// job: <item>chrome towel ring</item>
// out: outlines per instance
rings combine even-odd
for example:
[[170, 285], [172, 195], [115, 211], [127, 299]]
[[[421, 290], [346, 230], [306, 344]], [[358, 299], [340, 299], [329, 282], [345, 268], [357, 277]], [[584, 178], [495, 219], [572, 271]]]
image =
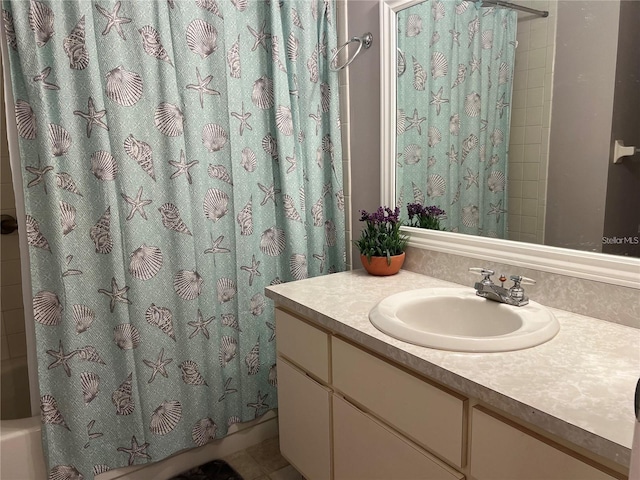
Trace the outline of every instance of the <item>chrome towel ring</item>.
[[[358, 55], [363, 47], [367, 50], [371, 45], [373, 40], [373, 36], [369, 31], [360, 37], [356, 36], [351, 38], [340, 47], [333, 55], [330, 62], [329, 67], [331, 71], [338, 71], [343, 69], [350, 65], [355, 59]], [[358, 42], [359, 44], [357, 49], [353, 55], [347, 60], [347, 62], [340, 66], [336, 66], [336, 61], [339, 53], [351, 43]]]

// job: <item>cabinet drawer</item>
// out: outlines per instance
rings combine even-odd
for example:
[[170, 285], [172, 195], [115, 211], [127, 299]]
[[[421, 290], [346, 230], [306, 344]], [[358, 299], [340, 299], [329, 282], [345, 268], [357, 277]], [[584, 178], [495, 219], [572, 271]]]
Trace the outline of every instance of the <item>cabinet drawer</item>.
[[427, 479], [458, 480], [465, 477], [448, 467], [415, 445], [409, 442], [371, 417], [365, 414], [340, 397], [333, 395], [334, 426], [334, 479], [339, 480], [404, 480]]
[[331, 391], [292, 366], [280, 357], [277, 361], [278, 379], [278, 415], [280, 446], [281, 453], [291, 464], [309, 480], [328, 480], [331, 476], [331, 456], [330, 403]]
[[334, 387], [363, 406], [421, 445], [428, 448], [459, 467], [463, 466], [463, 452], [465, 416], [464, 412], [465, 400], [444, 391], [404, 371], [345, 342], [334, 337], [332, 341], [332, 375]]
[[286, 312], [276, 308], [276, 339], [277, 351], [304, 369], [325, 382], [329, 383], [329, 335]]
[[474, 407], [472, 412], [471, 469], [471, 476], [478, 480], [511, 479], [528, 480], [612, 480], [616, 479], [576, 457], [528, 433], [525, 429], [506, 420], [502, 420], [481, 407]]

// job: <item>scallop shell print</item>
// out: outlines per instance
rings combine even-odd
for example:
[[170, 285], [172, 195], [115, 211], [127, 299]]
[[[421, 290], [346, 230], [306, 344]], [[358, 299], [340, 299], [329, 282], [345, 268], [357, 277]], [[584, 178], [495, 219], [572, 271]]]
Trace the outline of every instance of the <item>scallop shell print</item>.
[[422, 22], [422, 18], [417, 14], [412, 14], [407, 17], [405, 33], [406, 37], [415, 37], [421, 33], [423, 27]]
[[29, 245], [38, 248], [51, 252], [51, 249], [48, 241], [45, 237], [40, 231], [39, 225], [37, 221], [30, 215], [26, 215], [26, 226], [27, 240]]
[[229, 67], [229, 76], [232, 78], [241, 78], [241, 68], [240, 45], [239, 43], [240, 39], [239, 35], [236, 41], [235, 41], [227, 52], [226, 57], [227, 63]]
[[185, 300], [192, 300], [196, 298], [201, 294], [204, 281], [197, 271], [181, 270], [175, 274], [173, 284], [174, 290], [179, 297]]
[[478, 146], [479, 140], [477, 136], [471, 133], [468, 137], [463, 140], [462, 144], [461, 165], [465, 161], [470, 152]]
[[81, 372], [80, 377], [81, 387], [85, 404], [86, 405], [96, 398], [99, 392], [99, 377], [96, 373], [92, 372]]
[[427, 177], [427, 197], [438, 197], [443, 196], [446, 190], [446, 183], [445, 179], [441, 176], [437, 174], [432, 174]]
[[427, 137], [428, 135], [428, 145], [429, 147], [433, 147], [439, 143], [440, 143], [442, 139], [442, 135], [440, 131], [437, 127], [433, 126], [431, 126], [428, 130]]
[[286, 236], [284, 231], [274, 226], [264, 231], [261, 236], [259, 250], [266, 255], [274, 257], [281, 255], [284, 251], [286, 247]]
[[289, 262], [291, 275], [294, 280], [300, 280], [308, 278], [308, 271], [307, 260], [306, 255], [302, 254], [293, 254], [290, 258]]
[[176, 426], [182, 418], [182, 406], [180, 402], [176, 401], [164, 401], [161, 405], [156, 408], [151, 416], [150, 427], [151, 432], [157, 435], [165, 435], [174, 430]]
[[259, 352], [260, 351], [259, 340], [256, 343], [245, 357], [245, 363], [248, 369], [247, 375], [256, 375], [259, 371], [260, 367]]
[[438, 21], [444, 18], [445, 16], [445, 7], [443, 3], [437, 0], [431, 4], [431, 11], [434, 21]]
[[499, 79], [498, 83], [501, 85], [508, 83], [511, 73], [511, 69], [507, 63], [503, 62], [502, 62], [499, 67]]
[[471, 227], [471, 228], [479, 226], [479, 210], [477, 206], [473, 205], [469, 205], [462, 208], [462, 223], [467, 227]]
[[177, 105], [163, 102], [156, 108], [154, 116], [154, 123], [157, 129], [164, 135], [170, 137], [177, 137], [183, 134], [184, 130], [184, 115]]
[[294, 62], [298, 59], [299, 55], [299, 41], [297, 37], [291, 32], [287, 38], [286, 47], [286, 52], [288, 60]]
[[155, 304], [151, 304], [145, 313], [145, 318], [148, 323], [159, 328], [164, 333], [174, 340], [175, 340], [175, 332], [174, 332], [172, 312], [168, 308], [155, 306]]
[[189, 230], [185, 223], [180, 216], [178, 207], [171, 203], [165, 203], [158, 209], [161, 214], [162, 220], [163, 225], [167, 228], [174, 231], [192, 236], [192, 234]]
[[215, 222], [228, 213], [229, 196], [224, 191], [217, 189], [209, 189], [205, 195], [203, 206], [204, 212], [206, 218]]
[[200, 19], [194, 19], [188, 26], [186, 30], [186, 39], [189, 50], [198, 55], [203, 59], [207, 57], [217, 49], [217, 31], [212, 25]]
[[49, 473], [48, 480], [83, 480], [84, 476], [79, 472], [75, 466], [71, 465], [54, 465]]
[[134, 401], [131, 395], [132, 391], [132, 373], [130, 373], [124, 382], [112, 393], [112, 403], [116, 406], [116, 415], [129, 415], [134, 411], [135, 407]]
[[253, 234], [253, 226], [252, 203], [251, 197], [248, 202], [238, 214], [236, 218], [237, 222], [240, 227], [240, 235], [244, 236], [248, 236]]
[[324, 225], [325, 229], [325, 241], [327, 246], [331, 247], [336, 245], [337, 237], [337, 230], [335, 224], [332, 220], [327, 220]]
[[402, 76], [405, 72], [406, 70], [406, 58], [405, 53], [398, 48], [397, 53], [397, 76], [398, 78]]
[[251, 297], [250, 302], [250, 311], [252, 315], [257, 316], [261, 315], [264, 311], [265, 305], [265, 298], [261, 293], [257, 293]]
[[89, 65], [89, 56], [85, 44], [85, 16], [82, 16], [76, 25], [67, 37], [66, 36], [63, 42], [63, 48], [68, 57], [70, 68], [77, 70], [83, 70]]
[[221, 150], [227, 142], [228, 134], [221, 125], [211, 123], [204, 126], [202, 132], [202, 142], [209, 152], [216, 152]]
[[263, 149], [266, 153], [270, 155], [273, 161], [278, 161], [279, 156], [278, 149], [278, 144], [276, 139], [268, 132], [263, 138], [261, 142]]
[[155, 175], [152, 154], [152, 147], [144, 141], [138, 140], [131, 134], [124, 140], [124, 149], [128, 156], [138, 163], [143, 170], [155, 181]]
[[414, 144], [410, 144], [405, 147], [404, 152], [404, 160], [405, 164], [410, 165], [416, 164], [421, 161], [422, 155], [422, 148], [418, 145]]
[[95, 313], [92, 309], [85, 305], [79, 304], [74, 304], [72, 307], [72, 317], [76, 326], [76, 333], [79, 334], [85, 332], [91, 325], [95, 319]]
[[65, 128], [59, 125], [51, 123], [48, 127], [48, 137], [52, 154], [57, 157], [65, 155], [71, 147], [72, 141], [71, 136]]
[[492, 171], [487, 179], [487, 187], [490, 192], [494, 193], [501, 192], [505, 190], [506, 181], [504, 173], [500, 171]]
[[216, 284], [217, 296], [218, 300], [221, 304], [229, 301], [233, 299], [237, 293], [237, 288], [236, 283], [233, 279], [223, 277], [217, 280]]
[[257, 155], [248, 147], [244, 147], [241, 153], [241, 165], [246, 171], [250, 173], [255, 171], [257, 167]]
[[62, 227], [62, 231], [64, 236], [72, 232], [76, 227], [76, 210], [74, 206], [68, 203], [63, 201], [59, 201], [60, 215], [60, 223]]
[[161, 42], [159, 33], [150, 25], [146, 25], [138, 30], [142, 38], [143, 48], [147, 54], [159, 60], [166, 62], [173, 66], [173, 64], [165, 48]]
[[161, 269], [163, 262], [163, 256], [160, 248], [153, 246], [147, 246], [146, 244], [142, 244], [139, 248], [132, 252], [130, 256], [129, 273], [135, 278], [142, 280], [148, 280], [155, 276]]
[[273, 81], [265, 75], [257, 79], [254, 83], [252, 91], [252, 102], [259, 108], [264, 110], [274, 106], [274, 100]]
[[217, 428], [217, 426], [214, 421], [210, 418], [203, 418], [197, 422], [192, 429], [191, 433], [193, 441], [197, 446], [202, 446], [210, 441], [215, 439]]
[[414, 75], [413, 86], [415, 90], [420, 91], [424, 91], [426, 86], [427, 74], [422, 66], [415, 57], [412, 57], [413, 63], [413, 69]]
[[207, 172], [210, 177], [214, 179], [218, 179], [230, 185], [233, 185], [232, 179], [230, 174], [227, 169], [224, 165], [212, 165], [210, 164], [208, 168]]
[[29, 27], [35, 34], [36, 43], [39, 47], [43, 47], [51, 38], [54, 34], [54, 13], [48, 6], [41, 2], [31, 0], [28, 18], [29, 20]]
[[41, 420], [43, 424], [50, 425], [58, 425], [62, 426], [68, 430], [70, 430], [66, 423], [64, 418], [58, 407], [56, 399], [51, 394], [46, 394], [41, 397], [40, 401], [41, 415]]
[[104, 213], [93, 227], [91, 227], [89, 234], [94, 243], [96, 253], [107, 254], [111, 252], [113, 247], [113, 241], [110, 234], [110, 225], [111, 221], [110, 206]]
[[207, 384], [204, 378], [200, 373], [198, 369], [198, 364], [192, 360], [188, 360], [181, 363], [179, 367], [182, 372], [182, 378], [185, 384], [192, 385], [207, 385]]
[[108, 98], [120, 105], [128, 107], [136, 104], [141, 99], [143, 92], [143, 81], [141, 76], [134, 72], [125, 70], [123, 66], [119, 66], [106, 73], [106, 83], [105, 92]]
[[467, 116], [472, 117], [479, 117], [481, 110], [481, 96], [475, 92], [471, 92], [465, 97], [464, 104], [464, 109]]
[[91, 171], [97, 179], [104, 181], [114, 180], [116, 178], [118, 171], [118, 166], [115, 158], [108, 152], [103, 150], [100, 150], [93, 153], [91, 157]]
[[10, 12], [6, 10], [2, 10], [3, 21], [6, 34], [6, 40], [9, 47], [16, 51], [18, 48], [16, 35], [15, 31], [13, 18]]
[[141, 337], [138, 329], [134, 325], [127, 323], [118, 324], [114, 329], [114, 340], [120, 349], [125, 350], [131, 350], [137, 348], [141, 342]]
[[289, 107], [285, 106], [279, 106], [276, 112], [275, 116], [276, 122], [276, 126], [281, 133], [286, 136], [289, 136], [293, 135], [293, 120], [291, 111]]
[[223, 336], [220, 341], [219, 354], [219, 360], [220, 366], [224, 368], [235, 356], [237, 352], [237, 341], [235, 338], [228, 336]]
[[412, 190], [414, 199], [414, 203], [421, 204], [419, 205], [424, 205], [425, 201], [424, 195], [423, 193], [417, 185], [413, 182], [412, 183]]
[[446, 76], [448, 72], [448, 61], [446, 57], [443, 53], [439, 52], [434, 52], [431, 57], [430, 66], [433, 79], [437, 79]]
[[23, 100], [17, 100], [15, 106], [15, 111], [17, 130], [20, 137], [26, 139], [35, 139], [37, 136], [37, 121], [35, 113], [29, 103]]
[[58, 297], [55, 293], [47, 291], [39, 291], [33, 298], [32, 304], [33, 302], [34, 317], [35, 321], [43, 325], [50, 326], [55, 326], [59, 325], [62, 318], [62, 312], [64, 309]]

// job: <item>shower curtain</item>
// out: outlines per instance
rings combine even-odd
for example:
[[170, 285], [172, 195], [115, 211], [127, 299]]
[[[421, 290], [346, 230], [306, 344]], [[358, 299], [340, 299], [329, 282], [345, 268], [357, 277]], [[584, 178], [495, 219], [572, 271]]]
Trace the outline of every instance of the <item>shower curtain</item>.
[[517, 13], [513, 10], [480, 7], [481, 2], [436, 0], [415, 5], [398, 13], [397, 146], [397, 202], [402, 206], [411, 203], [437, 206], [447, 213], [440, 223], [444, 230], [492, 237], [507, 238], [507, 197], [506, 186], [510, 120], [510, 109], [516, 42]]
[[51, 478], [90, 478], [111, 468], [153, 461], [224, 436], [231, 425], [253, 419], [277, 406], [273, 308], [263, 295], [264, 286], [344, 270], [345, 242], [337, 77], [329, 73], [327, 57], [337, 42], [333, 1], [139, 1], [86, 0], [46, 1], [4, 0], [2, 14], [8, 47], [20, 152], [18, 167], [23, 175], [45, 453]]

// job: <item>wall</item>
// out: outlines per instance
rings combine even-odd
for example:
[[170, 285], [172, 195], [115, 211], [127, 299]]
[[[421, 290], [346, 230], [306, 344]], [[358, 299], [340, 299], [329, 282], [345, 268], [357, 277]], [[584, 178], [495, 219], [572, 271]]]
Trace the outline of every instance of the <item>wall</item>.
[[[349, 128], [350, 132], [351, 171], [350, 178], [351, 187], [350, 191], [352, 228], [353, 238], [358, 239], [362, 228], [359, 211], [363, 209], [369, 211], [375, 210], [381, 204], [380, 184], [380, 39], [379, 4], [378, 0], [348, 0], [347, 5], [348, 24], [347, 28], [349, 37], [362, 35], [370, 31], [373, 35], [373, 45], [361, 54], [348, 69], [348, 96], [350, 120]], [[355, 259], [353, 267], [360, 268], [359, 253], [354, 246], [351, 253]]]
[[[618, 54], [616, 68], [616, 87], [614, 99], [611, 144], [616, 140], [622, 140], [624, 145], [640, 146], [640, 56], [637, 49], [640, 44], [640, 29], [638, 23], [640, 16], [640, 1], [623, 1], [620, 5], [620, 18], [618, 42]], [[623, 162], [616, 164], [609, 162], [604, 227], [604, 234], [612, 243], [603, 244], [603, 253], [630, 255], [636, 257], [640, 257], [640, 207], [640, 169], [640, 150], [632, 157], [624, 157]]]
[[540, 0], [529, 3], [532, 8], [549, 11], [549, 16], [545, 18], [522, 12], [518, 12], [516, 60], [511, 105], [511, 122], [508, 171], [508, 239], [540, 244], [544, 244], [544, 233], [548, 160], [556, 34], [557, 10], [557, 0]]
[[614, 92], [620, 3], [616, 1], [577, 0], [559, 3], [558, 10], [557, 41], [551, 129], [545, 243], [549, 245], [601, 252], [608, 167], [610, 155], [610, 140]]

